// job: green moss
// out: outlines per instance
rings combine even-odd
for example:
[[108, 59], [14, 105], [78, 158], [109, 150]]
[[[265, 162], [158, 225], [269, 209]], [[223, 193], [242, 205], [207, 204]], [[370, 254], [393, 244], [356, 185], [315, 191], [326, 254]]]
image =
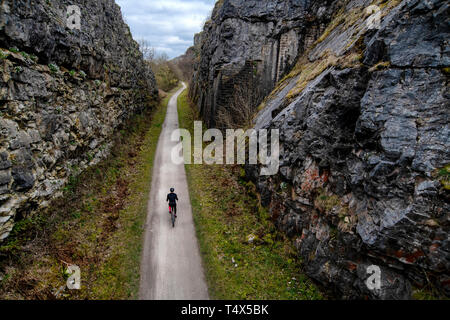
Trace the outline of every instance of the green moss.
[[59, 67], [57, 65], [53, 64], [49, 64], [48, 66], [49, 68], [52, 73], [56, 73], [59, 72]]
[[23, 51], [19, 53], [27, 60], [30, 60], [30, 55]]
[[413, 291], [412, 295], [412, 299], [417, 300], [449, 300], [449, 298], [439, 292], [435, 287], [430, 284], [428, 284], [423, 288], [415, 288]]
[[390, 66], [391, 65], [389, 61], [383, 61], [378, 63], [368, 70], [371, 72], [373, 72], [389, 68]]
[[438, 170], [438, 176], [441, 177], [449, 177], [450, 175], [450, 164], [447, 164], [446, 166]]
[[448, 164], [445, 166], [437, 170], [437, 177], [439, 180], [441, 184], [443, 189], [449, 191], [450, 189], [450, 164]]
[[21, 73], [23, 70], [23, 68], [19, 66], [16, 66], [14, 70], [15, 70], [15, 73]]
[[323, 33], [318, 39], [316, 43], [320, 43], [324, 41], [330, 34], [334, 29], [340, 25], [345, 22], [345, 13], [344, 9], [341, 9], [336, 15], [332, 21], [328, 26]]
[[36, 55], [32, 54], [29, 56], [32, 61], [36, 63], [38, 62], [38, 57]]
[[7, 58], [8, 57], [8, 53], [7, 53], [2, 50], [0, 50], [0, 59], [2, 60]]
[[329, 67], [337, 64], [338, 60], [336, 57], [328, 52], [325, 52], [323, 56], [319, 59], [313, 62], [309, 62], [305, 56], [301, 63], [297, 63], [297, 67], [285, 79], [291, 78], [299, 74], [301, 74], [294, 88], [287, 94], [286, 99], [291, 100], [297, 96], [305, 89], [309, 82], [313, 80]]
[[333, 208], [338, 207], [341, 205], [341, 201], [339, 197], [336, 195], [332, 195], [330, 196], [325, 193], [325, 191], [322, 191], [317, 197], [315, 202], [318, 207], [326, 211], [327, 212], [331, 211]]

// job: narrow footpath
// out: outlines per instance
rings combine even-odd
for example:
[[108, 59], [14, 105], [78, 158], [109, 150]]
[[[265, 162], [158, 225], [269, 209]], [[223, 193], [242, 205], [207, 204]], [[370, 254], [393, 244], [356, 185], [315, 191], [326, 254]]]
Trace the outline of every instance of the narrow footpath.
[[[166, 117], [159, 140], [155, 157], [153, 177], [149, 200], [144, 244], [142, 256], [141, 267], [139, 298], [143, 300], [200, 300], [209, 299], [198, 243], [195, 231], [184, 164], [178, 165], [171, 162], [171, 150], [177, 143], [171, 141], [171, 134], [178, 126], [177, 97], [187, 88], [183, 82], [183, 87], [175, 93], [169, 102]], [[179, 198], [178, 209], [178, 217], [175, 228], [172, 228], [166, 197], [171, 187], [175, 188]]]

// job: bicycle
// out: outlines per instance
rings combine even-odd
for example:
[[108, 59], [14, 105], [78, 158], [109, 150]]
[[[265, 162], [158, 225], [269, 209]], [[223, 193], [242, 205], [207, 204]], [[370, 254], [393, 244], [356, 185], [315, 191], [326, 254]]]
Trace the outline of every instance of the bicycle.
[[172, 206], [169, 205], [169, 213], [171, 216], [172, 227], [174, 228], [175, 226], [176, 217]]

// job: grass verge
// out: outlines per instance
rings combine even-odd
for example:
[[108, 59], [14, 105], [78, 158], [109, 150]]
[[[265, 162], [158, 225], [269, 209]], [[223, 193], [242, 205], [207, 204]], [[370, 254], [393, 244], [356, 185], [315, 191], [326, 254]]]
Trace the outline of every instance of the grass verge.
[[[290, 240], [277, 231], [267, 212], [259, 204], [254, 185], [244, 180], [243, 170], [240, 166], [198, 165], [186, 165], [186, 169], [195, 224], [209, 288], [212, 299], [286, 300], [323, 299], [322, 295], [313, 283], [301, 272], [302, 266], [295, 249]], [[185, 128], [193, 132], [193, 125], [196, 115], [187, 97], [187, 89], [178, 98], [178, 109], [181, 128]]]
[[[0, 248], [0, 299], [132, 299], [137, 297], [139, 282], [139, 272], [143, 233], [154, 158], [159, 137], [165, 117], [170, 94], [152, 111], [148, 111], [134, 117], [117, 132], [113, 149], [109, 157], [77, 176], [72, 178], [64, 190], [64, 196], [53, 201], [48, 209], [30, 217], [26, 217], [16, 224], [10, 237]], [[81, 290], [71, 291], [66, 288], [67, 267], [72, 264], [81, 267]]]

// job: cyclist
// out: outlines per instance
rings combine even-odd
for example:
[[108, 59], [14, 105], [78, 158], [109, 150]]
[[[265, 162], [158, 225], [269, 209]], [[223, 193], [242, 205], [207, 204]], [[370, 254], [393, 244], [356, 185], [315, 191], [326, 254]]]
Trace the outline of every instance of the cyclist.
[[169, 207], [174, 211], [175, 217], [176, 219], [177, 215], [177, 203], [178, 199], [177, 194], [174, 193], [175, 189], [171, 187], [170, 192], [167, 196], [167, 200], [165, 200], [169, 202]]

